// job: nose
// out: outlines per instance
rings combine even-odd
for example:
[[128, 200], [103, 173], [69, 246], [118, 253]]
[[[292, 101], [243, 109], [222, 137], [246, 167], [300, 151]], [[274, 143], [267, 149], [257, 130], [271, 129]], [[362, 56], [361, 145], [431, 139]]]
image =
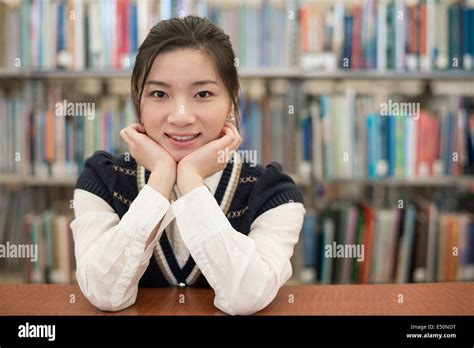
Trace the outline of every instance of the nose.
[[173, 109], [168, 116], [168, 122], [173, 124], [179, 127], [183, 127], [194, 123], [195, 121], [195, 117], [193, 114], [192, 110], [184, 103], [177, 103], [173, 108]]

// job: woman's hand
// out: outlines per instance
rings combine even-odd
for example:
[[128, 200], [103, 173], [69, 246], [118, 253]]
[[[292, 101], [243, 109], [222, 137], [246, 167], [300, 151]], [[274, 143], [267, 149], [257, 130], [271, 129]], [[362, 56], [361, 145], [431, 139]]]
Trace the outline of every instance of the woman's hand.
[[146, 134], [144, 126], [140, 124], [135, 123], [121, 130], [120, 134], [123, 140], [128, 144], [131, 155], [136, 160], [138, 164], [144, 167], [151, 172], [150, 177], [147, 183], [154, 189], [159, 192], [169, 200], [171, 193], [176, 182], [177, 163], [165, 149]]
[[122, 139], [128, 144], [131, 155], [137, 162], [151, 172], [159, 170], [166, 170], [173, 166], [176, 167], [176, 163], [169, 153], [160, 145], [148, 136], [143, 125], [138, 123], [134, 123], [123, 129], [120, 132]]
[[192, 152], [179, 161], [177, 171], [177, 183], [179, 190], [182, 195], [203, 184], [203, 179], [225, 168], [230, 157], [233, 151], [237, 150], [242, 142], [242, 139], [237, 129], [233, 124], [227, 122], [222, 131], [224, 133], [222, 137], [208, 143]]

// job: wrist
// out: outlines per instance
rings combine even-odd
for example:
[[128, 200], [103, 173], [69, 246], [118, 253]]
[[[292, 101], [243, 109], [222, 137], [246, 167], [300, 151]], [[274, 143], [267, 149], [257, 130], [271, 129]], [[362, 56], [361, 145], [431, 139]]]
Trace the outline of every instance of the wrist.
[[176, 175], [170, 170], [166, 171], [162, 170], [156, 170], [152, 172], [151, 171], [149, 179], [147, 183], [150, 186], [155, 190], [161, 194], [168, 200], [170, 200], [172, 190], [176, 182]]
[[182, 166], [178, 166], [176, 183], [181, 195], [183, 195], [204, 184], [204, 180], [199, 174], [192, 170], [188, 168]]

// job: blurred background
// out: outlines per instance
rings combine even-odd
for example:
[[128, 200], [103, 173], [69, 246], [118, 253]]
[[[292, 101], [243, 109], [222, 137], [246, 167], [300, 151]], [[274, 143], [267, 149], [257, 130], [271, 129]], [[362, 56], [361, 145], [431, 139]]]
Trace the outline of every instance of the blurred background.
[[[13, 0], [0, 3], [0, 282], [75, 283], [73, 243], [69, 224], [73, 217], [73, 188], [86, 158], [98, 149], [117, 154], [128, 151], [118, 131], [135, 120], [130, 98], [130, 78], [137, 49], [152, 26], [161, 20], [193, 14], [209, 18], [231, 36], [242, 86], [240, 101], [244, 142], [240, 148], [255, 151], [262, 165], [278, 160], [303, 191], [307, 212], [299, 242], [292, 260], [294, 275], [290, 283], [378, 283], [456, 281], [474, 281], [474, 1], [439, 0], [364, 0], [344, 1], [252, 0], [245, 1], [183, 0]], [[13, 251], [28, 245], [38, 245], [37, 261], [13, 255]], [[363, 257], [345, 257], [337, 252], [339, 246], [363, 246]]]

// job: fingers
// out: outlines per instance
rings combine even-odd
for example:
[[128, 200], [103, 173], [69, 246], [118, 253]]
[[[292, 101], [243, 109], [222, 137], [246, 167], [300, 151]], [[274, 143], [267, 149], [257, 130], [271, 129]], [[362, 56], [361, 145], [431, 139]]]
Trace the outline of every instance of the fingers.
[[140, 123], [135, 123], [131, 125], [133, 129], [135, 129], [137, 132], [142, 133], [146, 133], [144, 125]]
[[228, 127], [232, 132], [233, 140], [230, 146], [231, 151], [232, 150], [234, 150], [238, 149], [238, 148], [242, 142], [242, 139], [237, 129], [232, 123], [228, 122], [226, 122], [226, 127]]
[[138, 123], [134, 123], [121, 130], [120, 133], [122, 139], [130, 145], [133, 142], [138, 141], [137, 136], [140, 134], [146, 134], [145, 129], [143, 125]]

